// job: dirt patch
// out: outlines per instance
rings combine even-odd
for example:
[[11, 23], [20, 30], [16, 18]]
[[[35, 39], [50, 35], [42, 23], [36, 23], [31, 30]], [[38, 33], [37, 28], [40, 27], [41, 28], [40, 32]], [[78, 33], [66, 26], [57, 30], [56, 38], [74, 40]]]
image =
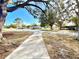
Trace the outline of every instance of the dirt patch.
[[43, 36], [47, 49], [49, 54], [51, 58], [52, 59], [79, 59], [79, 41], [78, 41], [73, 38], [69, 36], [60, 35], [54, 34], [51, 35], [49, 32], [45, 32], [44, 34], [43, 32]]
[[5, 59], [6, 55], [7, 56], [14, 50], [26, 39], [31, 35], [32, 35], [32, 32], [26, 32], [20, 31], [22, 32], [7, 32], [3, 33], [4, 39], [2, 43], [0, 43], [0, 59]]

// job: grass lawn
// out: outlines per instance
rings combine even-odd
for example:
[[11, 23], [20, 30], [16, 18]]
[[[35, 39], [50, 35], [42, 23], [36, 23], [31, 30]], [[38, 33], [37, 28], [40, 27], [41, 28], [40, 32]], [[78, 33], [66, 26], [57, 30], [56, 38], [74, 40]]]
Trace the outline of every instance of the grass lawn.
[[32, 35], [32, 32], [26, 32], [22, 31], [18, 32], [14, 31], [10, 31], [8, 32], [4, 32], [3, 35], [5, 39], [5, 41], [4, 39], [2, 43], [0, 43], [0, 59], [5, 59], [6, 55], [7, 56], [15, 49], [25, 40], [31, 35]]
[[73, 38], [69, 36], [65, 36], [61, 35], [63, 36], [55, 34], [50, 35], [50, 33], [49, 32], [45, 32], [44, 34], [43, 32], [43, 38], [45, 42], [48, 52], [51, 58], [52, 59], [79, 59], [79, 41], [78, 41]]

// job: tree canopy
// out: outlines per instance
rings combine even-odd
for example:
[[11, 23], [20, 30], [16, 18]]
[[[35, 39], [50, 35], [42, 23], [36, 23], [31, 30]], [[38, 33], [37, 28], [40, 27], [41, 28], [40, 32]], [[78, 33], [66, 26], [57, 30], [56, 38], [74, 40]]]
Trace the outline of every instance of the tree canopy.
[[[36, 3], [42, 3], [46, 6], [48, 3], [48, 1], [38, 0], [28, 0], [26, 1], [22, 0], [18, 0], [12, 4], [16, 5], [15, 6], [9, 7], [7, 9], [8, 12], [12, 12], [19, 8], [25, 8], [29, 13], [35, 17], [38, 15], [34, 13], [37, 11], [35, 10], [34, 11], [31, 7], [30, 9], [30, 6], [37, 7], [35, 8], [36, 10], [36, 8], [40, 10], [45, 14], [44, 10], [36, 4]], [[34, 2], [35, 4], [34, 4], [30, 2]], [[29, 7], [28, 8], [28, 6], [29, 6]]]

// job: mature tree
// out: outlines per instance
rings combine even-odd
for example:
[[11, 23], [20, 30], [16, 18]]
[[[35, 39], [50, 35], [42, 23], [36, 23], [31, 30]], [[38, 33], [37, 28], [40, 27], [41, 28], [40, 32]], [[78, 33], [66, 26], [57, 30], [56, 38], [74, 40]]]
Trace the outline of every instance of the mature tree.
[[42, 13], [39, 18], [40, 20], [39, 21], [41, 24], [40, 23], [41, 27], [45, 27], [47, 24], [47, 19], [43, 13]]
[[[79, 23], [78, 25], [79, 21], [79, 0], [64, 0], [64, 4], [66, 5], [64, 10], [63, 11], [67, 14], [68, 18], [69, 19], [70, 19], [75, 23], [77, 28], [78, 28]], [[66, 16], [66, 18], [67, 18], [67, 17]]]
[[[71, 18], [73, 19], [76, 20], [77, 23], [76, 24], [79, 23], [79, 20], [77, 18], [79, 18], [79, 0], [52, 0], [52, 2], [54, 2], [56, 7], [57, 6], [56, 8], [57, 8], [57, 13], [58, 13], [58, 16], [60, 21], [61, 20], [62, 21], [66, 19], [69, 19]], [[60, 23], [63, 23], [59, 21], [59, 25]], [[76, 19], [74, 17], [77, 17]], [[76, 19], [77, 19], [77, 20]]]
[[[7, 16], [7, 12], [12, 12], [19, 8], [24, 8], [29, 12], [30, 12], [31, 15], [36, 16], [31, 9], [32, 8], [27, 7], [29, 6], [33, 6], [39, 9], [44, 13], [45, 12], [41, 9], [43, 8], [40, 8], [38, 5], [30, 3], [32, 2], [36, 3], [39, 2], [44, 3], [46, 6], [47, 2], [48, 1], [38, 0], [25, 0], [27, 1], [23, 0], [16, 0], [16, 2], [14, 2], [11, 0], [0, 0], [0, 39], [2, 39], [2, 26], [4, 25], [6, 14]], [[8, 6], [6, 5], [10, 3], [15, 5], [11, 7], [6, 7]]]
[[65, 10], [67, 10], [70, 16], [75, 16], [79, 17], [79, 0], [66, 0], [68, 1], [64, 0], [67, 1], [65, 3], [66, 7], [65, 5]]
[[56, 14], [54, 11], [50, 10], [47, 12], [47, 20], [50, 27], [52, 29], [53, 24], [57, 21]]
[[52, 10], [46, 10], [46, 13], [47, 17], [44, 17], [43, 13], [42, 15], [41, 13], [40, 20], [42, 26], [49, 25], [52, 30], [53, 28], [52, 29], [53, 24], [57, 21], [56, 15], [57, 16], [56, 12]]

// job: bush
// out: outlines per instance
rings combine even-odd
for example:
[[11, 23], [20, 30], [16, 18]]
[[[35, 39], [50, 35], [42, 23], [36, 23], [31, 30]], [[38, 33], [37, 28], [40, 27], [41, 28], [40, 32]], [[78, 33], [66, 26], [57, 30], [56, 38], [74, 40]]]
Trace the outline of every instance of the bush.
[[12, 24], [11, 23], [10, 28], [17, 28], [16, 24]]

